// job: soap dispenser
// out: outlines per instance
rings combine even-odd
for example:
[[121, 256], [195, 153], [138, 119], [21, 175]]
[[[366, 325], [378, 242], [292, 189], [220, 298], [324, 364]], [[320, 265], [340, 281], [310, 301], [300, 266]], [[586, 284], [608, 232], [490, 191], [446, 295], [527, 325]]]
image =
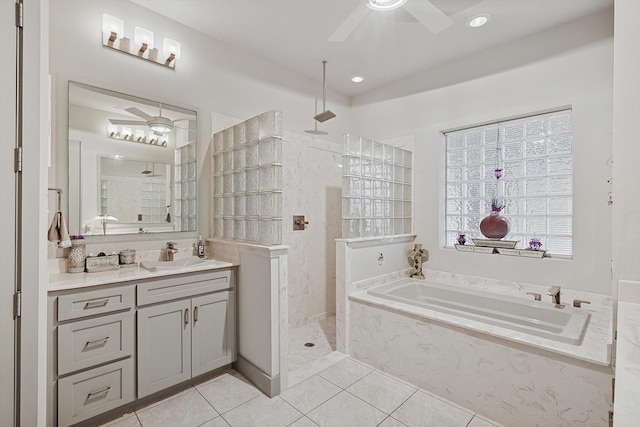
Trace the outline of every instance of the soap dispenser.
[[204, 258], [205, 256], [204, 241], [203, 243], [202, 236], [198, 236], [197, 247], [197, 256], [200, 258]]

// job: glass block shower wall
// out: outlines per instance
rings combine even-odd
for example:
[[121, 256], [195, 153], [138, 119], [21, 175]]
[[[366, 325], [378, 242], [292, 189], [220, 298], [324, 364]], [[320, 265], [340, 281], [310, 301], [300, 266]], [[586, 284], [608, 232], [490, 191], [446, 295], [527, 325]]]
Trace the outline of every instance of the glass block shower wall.
[[412, 233], [412, 203], [411, 199], [412, 189], [412, 152], [394, 146], [347, 134], [344, 138], [342, 199], [343, 203], [343, 229], [342, 234], [344, 238], [381, 236]]
[[270, 111], [213, 135], [213, 159], [214, 237], [268, 245], [282, 244], [282, 117], [280, 111]]
[[173, 208], [173, 212], [175, 217], [176, 231], [195, 231], [197, 227], [197, 185], [196, 181], [197, 177], [196, 164], [196, 146], [195, 142], [183, 146], [175, 150], [174, 155], [175, 206]]

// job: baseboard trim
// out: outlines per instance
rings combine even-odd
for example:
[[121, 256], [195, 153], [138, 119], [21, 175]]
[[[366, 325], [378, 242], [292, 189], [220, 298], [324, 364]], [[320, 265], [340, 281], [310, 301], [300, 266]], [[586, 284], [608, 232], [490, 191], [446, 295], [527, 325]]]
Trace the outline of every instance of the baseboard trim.
[[234, 362], [233, 367], [255, 385], [256, 387], [270, 398], [279, 395], [281, 392], [281, 387], [280, 374], [274, 377], [270, 377], [250, 362], [238, 354], [236, 362]]

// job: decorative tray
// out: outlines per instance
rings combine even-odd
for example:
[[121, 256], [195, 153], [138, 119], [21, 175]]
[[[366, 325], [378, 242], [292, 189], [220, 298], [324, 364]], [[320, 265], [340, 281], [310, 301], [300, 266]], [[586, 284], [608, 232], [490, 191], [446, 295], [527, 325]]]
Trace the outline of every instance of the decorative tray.
[[119, 257], [116, 253], [111, 255], [102, 255], [91, 257], [86, 257], [86, 271], [90, 273], [96, 272], [100, 272], [116, 270], [120, 270], [119, 261]]
[[485, 247], [470, 245], [466, 245], [454, 244], [456, 250], [464, 252], [470, 252], [481, 253], [490, 254], [494, 253], [495, 248], [491, 247]]
[[518, 241], [501, 240], [485, 239], [471, 238], [475, 246], [484, 247], [496, 248], [500, 248], [513, 249], [517, 245]]

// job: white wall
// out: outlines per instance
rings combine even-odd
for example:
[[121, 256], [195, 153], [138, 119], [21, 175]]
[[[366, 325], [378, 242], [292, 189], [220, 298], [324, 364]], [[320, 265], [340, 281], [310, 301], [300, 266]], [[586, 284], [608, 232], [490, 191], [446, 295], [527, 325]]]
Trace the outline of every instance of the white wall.
[[614, 205], [613, 248], [614, 262], [613, 267], [614, 283], [623, 280], [633, 281], [640, 287], [640, 267], [637, 244], [640, 239], [640, 161], [640, 54], [640, 28], [634, 20], [640, 13], [640, 2], [633, 0], [615, 0], [615, 22], [616, 28], [614, 50], [614, 142], [613, 152], [614, 156]]
[[[382, 139], [411, 133], [415, 135], [414, 165], [415, 205], [414, 217], [416, 240], [429, 250], [431, 257], [425, 268], [493, 278], [540, 284], [559, 285], [583, 291], [610, 294], [611, 228], [611, 208], [607, 206], [611, 170], [606, 164], [612, 152], [612, 47], [610, 14], [603, 14], [601, 25], [609, 29], [609, 36], [576, 47], [557, 55], [450, 86], [388, 100], [382, 95], [370, 94], [355, 100], [352, 113], [352, 130], [365, 136]], [[441, 131], [457, 127], [501, 119], [568, 105], [573, 107], [574, 201], [574, 254], [572, 260], [547, 259], [537, 260], [457, 252], [452, 249], [444, 249], [444, 218], [443, 207], [444, 194], [444, 138]], [[513, 43], [503, 49], [507, 52], [517, 50], [517, 42]], [[475, 62], [471, 61], [460, 66], [473, 67]], [[532, 42], [527, 39], [523, 46], [529, 46]], [[483, 63], [482, 54], [475, 59]]]
[[[286, 128], [301, 133], [313, 124], [315, 98], [321, 90], [321, 82], [310, 80], [260, 58], [242, 53], [220, 42], [130, 2], [91, 0], [75, 1], [62, 0], [51, 3], [51, 56], [50, 67], [54, 82], [55, 167], [50, 176], [50, 185], [67, 188], [67, 80], [73, 80], [196, 110], [198, 115], [199, 195], [199, 233], [208, 237], [208, 191], [209, 162], [205, 160], [211, 133], [210, 112], [217, 112], [233, 117], [248, 118], [272, 109], [282, 110]], [[125, 21], [125, 34], [131, 38], [134, 26], [141, 26], [154, 31], [157, 40], [165, 36], [181, 41], [182, 53], [174, 71], [101, 46], [102, 13], [119, 17]], [[330, 137], [338, 141], [346, 131], [350, 116], [347, 98], [330, 92], [327, 96], [331, 99], [332, 109], [339, 116], [322, 127], [332, 133]], [[63, 205], [67, 205], [65, 191]]]

